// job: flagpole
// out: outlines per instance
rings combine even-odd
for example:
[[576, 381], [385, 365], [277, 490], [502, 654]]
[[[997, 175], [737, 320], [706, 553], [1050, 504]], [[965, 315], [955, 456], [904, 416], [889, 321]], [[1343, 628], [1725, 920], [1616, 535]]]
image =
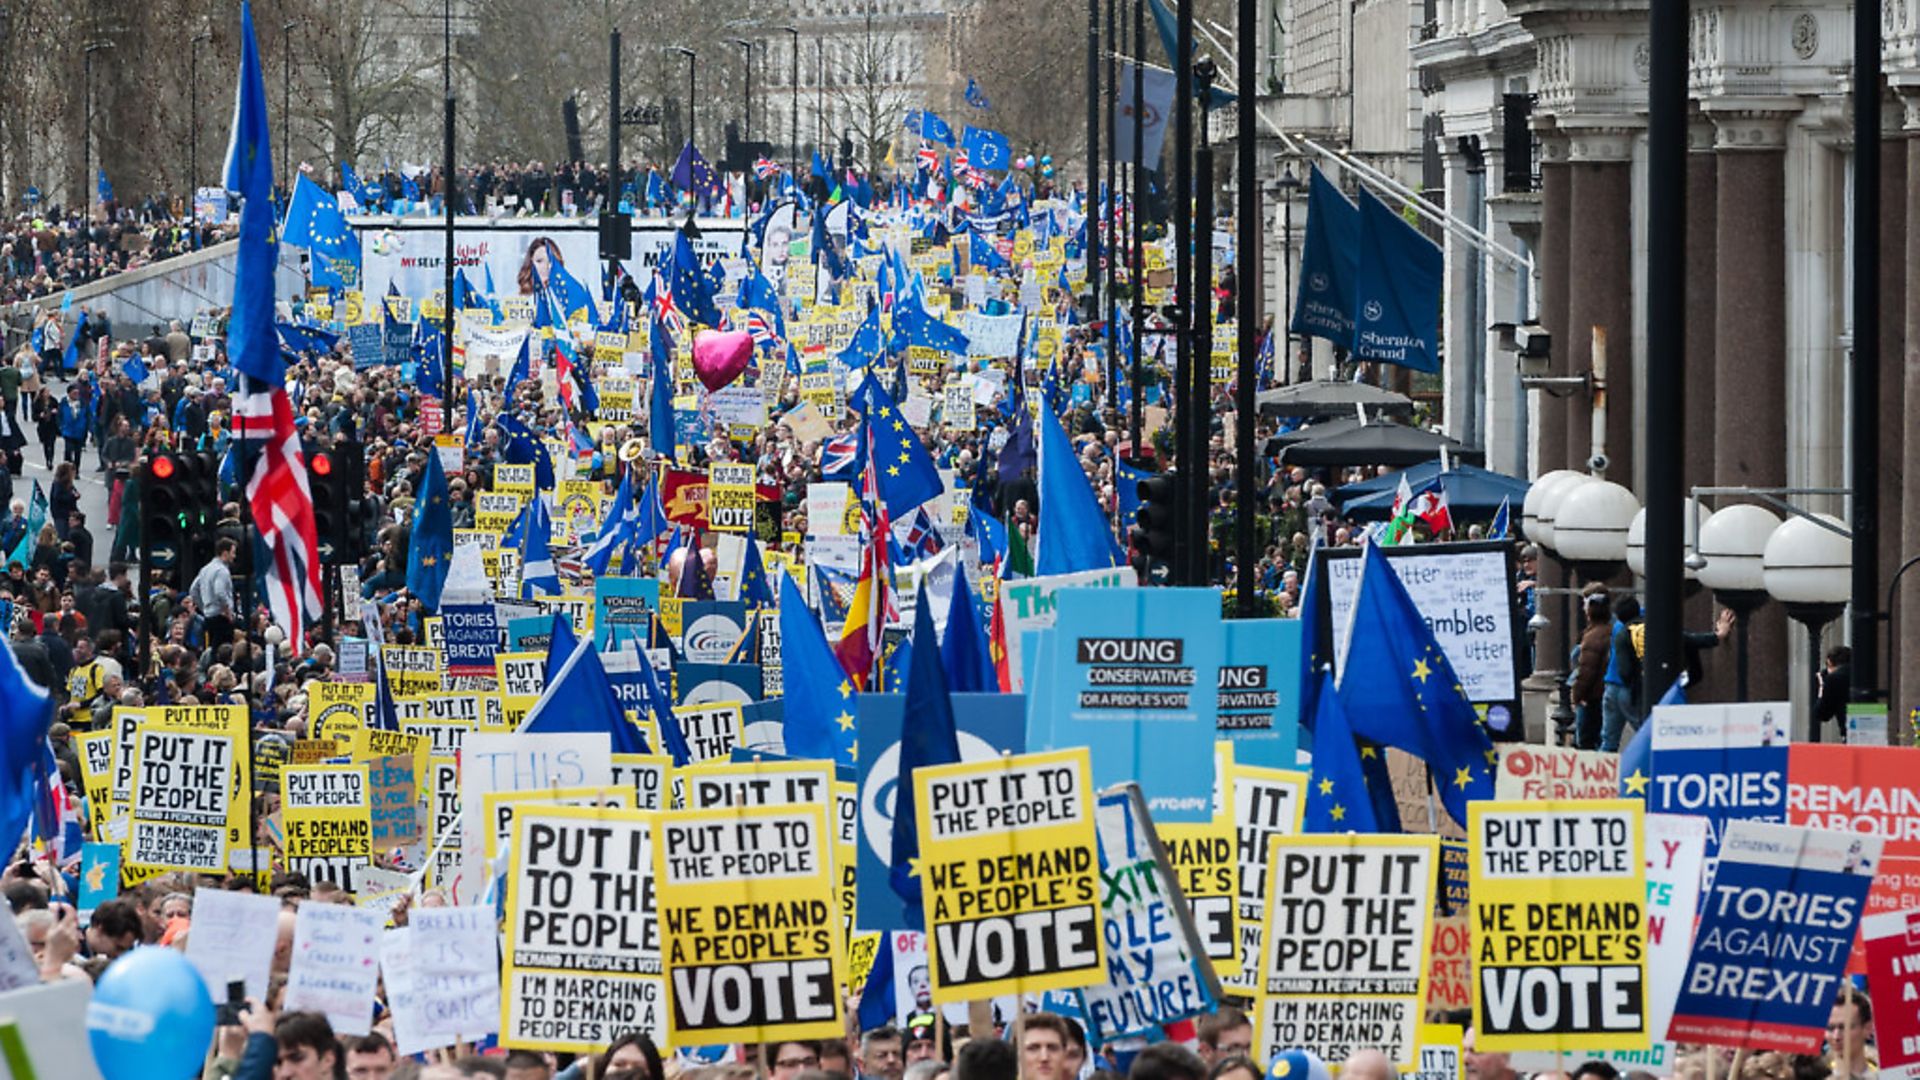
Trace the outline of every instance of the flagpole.
[[1146, 199], [1146, 175], [1143, 165], [1143, 135], [1144, 88], [1142, 62], [1146, 0], [1133, 0], [1132, 57], [1133, 82], [1132, 111], [1133, 137], [1131, 171], [1133, 194], [1133, 211], [1130, 215], [1131, 233], [1130, 298], [1133, 329], [1131, 340], [1131, 438], [1133, 459], [1137, 466], [1145, 463], [1141, 446], [1144, 403], [1144, 370], [1141, 356], [1145, 331], [1145, 289], [1144, 285], [1143, 216]]
[[[1254, 560], [1256, 548], [1255, 513], [1258, 503], [1255, 480], [1254, 424], [1257, 410], [1256, 397], [1258, 334], [1264, 302], [1256, 303], [1253, 251], [1259, 246], [1260, 206], [1255, 148], [1256, 106], [1252, 91], [1257, 76], [1255, 49], [1242, 48], [1237, 59], [1237, 80], [1239, 87], [1236, 158], [1237, 222], [1235, 264], [1238, 269], [1236, 305], [1238, 336], [1235, 415], [1236, 494], [1238, 501], [1236, 516], [1236, 591], [1240, 616], [1252, 617], [1256, 614]], [[1252, 43], [1258, 40], [1257, 0], [1237, 0], [1237, 29], [1242, 42]]]

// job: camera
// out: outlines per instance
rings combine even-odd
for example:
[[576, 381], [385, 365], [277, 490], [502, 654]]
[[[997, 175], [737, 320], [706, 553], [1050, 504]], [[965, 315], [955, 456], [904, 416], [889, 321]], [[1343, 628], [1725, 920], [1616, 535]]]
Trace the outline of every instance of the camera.
[[238, 1026], [241, 1022], [239, 1013], [246, 1003], [246, 985], [244, 980], [230, 980], [227, 985], [227, 1000], [216, 1005], [216, 1026]]

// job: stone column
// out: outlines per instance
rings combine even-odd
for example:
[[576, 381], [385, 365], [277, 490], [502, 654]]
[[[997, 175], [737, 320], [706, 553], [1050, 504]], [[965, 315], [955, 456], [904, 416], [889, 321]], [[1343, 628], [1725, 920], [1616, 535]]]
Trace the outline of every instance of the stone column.
[[[1920, 672], [1920, 567], [1903, 577], [1888, 629], [1894, 636], [1896, 669]], [[1902, 373], [1904, 400], [1920, 403], [1920, 290], [1907, 289], [1900, 305], [1889, 307], [1883, 312], [1883, 336], [1888, 322], [1904, 321]], [[1898, 520], [1902, 554], [1920, 553], [1920, 462], [1902, 464], [1902, 494], [1897, 510], [1892, 506], [1882, 507], [1882, 520], [1888, 528]], [[1902, 90], [1906, 136], [1905, 155], [1909, 180], [1920, 179], [1920, 88]], [[1883, 189], [1883, 214], [1896, 202], [1904, 202], [1904, 213], [1908, 224], [1920, 223], [1920, 188], [1910, 183], [1899, 189]], [[1920, 229], [1908, 228], [1898, 251], [1904, 256], [1906, 281], [1920, 284]], [[1913, 708], [1920, 707], [1920, 678], [1900, 681], [1892, 718], [1904, 723]], [[1920, 455], [1920, 410], [1907, 410], [1900, 425], [1905, 453]]]
[[[1442, 329], [1445, 361], [1443, 367], [1443, 428], [1448, 435], [1470, 445], [1474, 443], [1470, 420], [1475, 407], [1469, 400], [1478, 381], [1472, 367], [1477, 358], [1476, 341], [1484, 340], [1485, 330], [1467, 299], [1480, 264], [1479, 249], [1450, 230], [1444, 235], [1443, 294], [1447, 298]], [[1471, 202], [1472, 185], [1468, 159], [1450, 138], [1442, 142], [1445, 205], [1456, 215], [1471, 222], [1480, 211]]]
[[[1605, 473], [1608, 479], [1632, 487], [1636, 433], [1633, 414], [1632, 306], [1633, 302], [1631, 162], [1634, 128], [1616, 123], [1609, 126], [1577, 129], [1569, 133], [1571, 200], [1569, 244], [1576, 256], [1569, 259], [1567, 329], [1563, 338], [1556, 331], [1556, 347], [1563, 340], [1571, 374], [1592, 371], [1594, 330], [1605, 331], [1608, 416], [1605, 451], [1611, 462]], [[1591, 434], [1592, 396], [1576, 395], [1570, 399], [1566, 430], [1566, 467], [1584, 469], [1594, 449]]]
[[[1914, 173], [1907, 158], [1908, 139], [1898, 128], [1901, 113], [1897, 103], [1889, 103], [1882, 114], [1886, 121], [1882, 148], [1881, 273], [1880, 470], [1879, 582], [1881, 590], [1888, 588], [1908, 549], [1903, 543], [1906, 473], [1920, 471], [1920, 463], [1909, 469], [1905, 455], [1920, 451], [1920, 446], [1906, 435], [1908, 403], [1904, 362], [1909, 341], [1905, 309], [1910, 280], [1906, 247], [1909, 221], [1908, 188]], [[1889, 691], [1889, 704], [1901, 701], [1900, 669], [1886, 670], [1884, 624], [1872, 647], [1880, 651], [1875, 666]], [[1906, 713], [1890, 712], [1890, 722]], [[1876, 606], [1885, 604], [1884, 595], [1876, 599]]]
[[[1571, 219], [1571, 182], [1565, 138], [1542, 133], [1542, 218], [1539, 248], [1539, 319], [1553, 340], [1552, 375], [1568, 374], [1569, 234]], [[1568, 412], [1566, 400], [1539, 391], [1532, 401], [1538, 459], [1537, 476], [1567, 466], [1565, 447]]]
[[[1785, 111], [1749, 108], [1717, 108], [1711, 102], [1707, 107], [1716, 129], [1716, 257], [1714, 428], [1716, 485], [1783, 486], [1786, 479], [1785, 204]], [[1782, 699], [1787, 693], [1787, 617], [1778, 604], [1771, 604], [1752, 616], [1749, 662], [1751, 698], [1757, 701]], [[1715, 656], [1714, 665], [1733, 666], [1734, 656]]]
[[[1715, 483], [1715, 358], [1716, 318], [1717, 162], [1713, 124], [1703, 120], [1690, 125], [1687, 186], [1686, 354], [1686, 424], [1684, 479], [1687, 488]], [[1736, 687], [1733, 664], [1714, 653], [1717, 662], [1703, 665], [1701, 687], [1689, 692], [1694, 701], [1731, 701]], [[1714, 605], [1710, 592], [1695, 584], [1683, 608], [1686, 627], [1703, 628], [1713, 625]]]

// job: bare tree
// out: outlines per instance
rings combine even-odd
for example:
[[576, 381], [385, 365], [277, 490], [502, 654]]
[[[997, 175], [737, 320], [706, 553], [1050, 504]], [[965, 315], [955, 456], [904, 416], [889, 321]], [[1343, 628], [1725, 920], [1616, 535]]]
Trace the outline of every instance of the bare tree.
[[295, 78], [303, 90], [292, 114], [304, 137], [296, 141], [297, 152], [317, 152], [329, 167], [340, 161], [354, 162], [391, 145], [412, 120], [439, 116], [441, 50], [425, 46], [439, 35], [424, 31], [439, 28], [433, 5], [421, 0], [282, 0], [293, 23], [294, 47], [299, 55]]
[[907, 85], [910, 79], [916, 79], [917, 67], [906, 36], [891, 23], [882, 26], [876, 19], [879, 0], [866, 0], [859, 24], [837, 41], [829, 87], [830, 113], [838, 122], [840, 136], [852, 142], [870, 173], [879, 173], [895, 139], [905, 134], [902, 125], [906, 112], [914, 103]]

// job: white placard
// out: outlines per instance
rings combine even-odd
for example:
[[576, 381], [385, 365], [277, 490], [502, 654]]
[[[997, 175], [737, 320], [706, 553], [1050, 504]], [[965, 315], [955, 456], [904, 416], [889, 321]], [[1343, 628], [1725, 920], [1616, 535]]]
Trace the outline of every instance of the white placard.
[[192, 931], [188, 936], [186, 955], [202, 975], [213, 1001], [226, 1002], [228, 981], [244, 979], [248, 996], [261, 1001], [266, 1001], [282, 905], [278, 898], [249, 893], [200, 888], [194, 892], [191, 915]]
[[371, 1030], [372, 1008], [377, 983], [379, 946], [384, 917], [377, 911], [334, 904], [308, 902], [297, 910], [294, 947], [285, 994], [285, 1009], [324, 1012], [337, 1035], [365, 1035]]
[[[1470, 700], [1476, 703], [1517, 701], [1518, 697], [1514, 646], [1513, 585], [1503, 551], [1449, 551], [1442, 548], [1390, 548], [1387, 564], [1392, 567], [1435, 636]], [[1325, 563], [1337, 671], [1343, 670], [1347, 651], [1347, 629], [1358, 592], [1363, 563], [1356, 548], [1352, 556], [1326, 558]]]

